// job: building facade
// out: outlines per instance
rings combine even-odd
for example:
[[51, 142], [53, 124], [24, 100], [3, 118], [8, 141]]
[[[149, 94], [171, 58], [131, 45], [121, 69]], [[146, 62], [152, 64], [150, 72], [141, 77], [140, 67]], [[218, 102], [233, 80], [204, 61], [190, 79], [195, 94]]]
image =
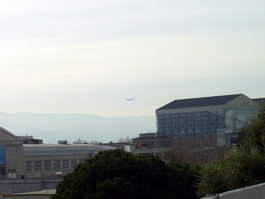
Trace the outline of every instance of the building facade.
[[176, 100], [169, 103], [156, 110], [157, 124], [157, 132], [165, 132], [166, 134], [175, 138], [187, 137], [195, 139], [200, 134], [208, 135], [208, 137], [212, 138], [216, 138], [218, 129], [241, 128], [247, 124], [250, 116], [256, 112], [257, 108], [257, 103], [243, 94], [236, 94], [234, 95], [229, 95], [209, 97], [186, 99]]
[[[116, 147], [105, 145], [77, 144], [61, 144], [42, 144], [42, 141], [33, 139], [29, 135], [29, 139], [21, 139], [5, 129], [0, 126], [0, 179], [29, 179], [51, 177], [59, 177], [69, 172], [72, 172], [76, 165], [85, 161], [86, 158], [92, 157], [100, 151], [116, 149]], [[23, 144], [25, 143], [31, 143], [29, 144]]]
[[173, 141], [173, 137], [168, 136], [164, 133], [141, 133], [138, 138], [134, 138], [133, 141], [132, 145], [130, 145], [130, 152], [132, 152], [134, 154], [141, 155], [145, 155], [152, 154], [161, 158], [162, 158], [164, 151], [173, 149], [172, 148]]

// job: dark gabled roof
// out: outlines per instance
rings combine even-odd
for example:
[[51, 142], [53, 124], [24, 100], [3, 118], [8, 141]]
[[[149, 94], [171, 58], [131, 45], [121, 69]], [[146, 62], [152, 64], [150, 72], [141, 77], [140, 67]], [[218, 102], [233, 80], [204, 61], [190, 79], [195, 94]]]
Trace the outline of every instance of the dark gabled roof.
[[254, 102], [259, 103], [265, 103], [265, 98], [256, 98], [252, 99]]
[[220, 105], [225, 104], [243, 94], [235, 94], [233, 95], [216, 96], [212, 97], [195, 98], [187, 99], [175, 100], [163, 106], [156, 110], [172, 109], [183, 108], [193, 107], [208, 106]]

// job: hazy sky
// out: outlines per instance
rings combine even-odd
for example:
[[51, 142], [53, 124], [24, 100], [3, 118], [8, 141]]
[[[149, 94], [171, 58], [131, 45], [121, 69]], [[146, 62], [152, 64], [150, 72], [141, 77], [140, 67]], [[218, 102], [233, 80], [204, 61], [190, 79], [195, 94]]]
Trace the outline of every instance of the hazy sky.
[[[7, 113], [79, 113], [94, 114], [104, 116], [125, 116], [154, 115], [156, 109], [176, 99], [243, 93], [251, 98], [265, 97], [265, 0], [223, 0], [219, 1], [205, 0], [156, 1], [132, 0], [128, 1], [124, 0], [102, 1], [78, 0], [53, 1], [45, 0], [0, 0], [0, 7], [0, 82], [0, 112]], [[128, 101], [124, 99], [136, 97], [134, 101]]]

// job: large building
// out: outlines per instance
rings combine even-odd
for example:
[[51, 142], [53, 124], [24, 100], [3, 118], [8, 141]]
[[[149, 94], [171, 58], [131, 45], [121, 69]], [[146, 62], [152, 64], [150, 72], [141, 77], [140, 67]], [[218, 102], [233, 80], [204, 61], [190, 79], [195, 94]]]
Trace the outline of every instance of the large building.
[[2, 183], [0, 183], [0, 193], [7, 192], [11, 193], [47, 189], [44, 185], [45, 179], [50, 178], [50, 181], [46, 183], [49, 189], [54, 188], [63, 175], [67, 173], [72, 172], [76, 165], [82, 162], [87, 158], [92, 157], [100, 151], [115, 149], [117, 148], [107, 145], [76, 144], [67, 144], [67, 142], [59, 142], [63, 144], [42, 144], [41, 140], [32, 139], [32, 136], [24, 137], [16, 136], [4, 128], [0, 127], [0, 179]]
[[211, 138], [215, 138], [217, 134], [217, 129], [230, 129], [241, 128], [247, 124], [249, 119], [249, 116], [255, 113], [257, 109], [257, 99], [253, 100], [243, 94], [235, 94], [233, 95], [229, 95], [209, 97], [185, 99], [175, 100], [161, 107], [156, 110], [157, 124], [157, 132], [163, 132], [170, 136], [177, 138], [185, 137], [189, 137], [195, 139], [202, 134], [206, 135]]

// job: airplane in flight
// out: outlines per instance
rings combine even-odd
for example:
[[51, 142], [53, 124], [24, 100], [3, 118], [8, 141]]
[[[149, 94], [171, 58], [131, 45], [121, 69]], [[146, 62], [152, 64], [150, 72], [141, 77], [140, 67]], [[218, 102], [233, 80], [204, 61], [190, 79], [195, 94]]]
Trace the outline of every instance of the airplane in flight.
[[127, 98], [124, 100], [131, 101], [135, 100], [135, 96], [134, 98]]

